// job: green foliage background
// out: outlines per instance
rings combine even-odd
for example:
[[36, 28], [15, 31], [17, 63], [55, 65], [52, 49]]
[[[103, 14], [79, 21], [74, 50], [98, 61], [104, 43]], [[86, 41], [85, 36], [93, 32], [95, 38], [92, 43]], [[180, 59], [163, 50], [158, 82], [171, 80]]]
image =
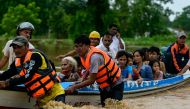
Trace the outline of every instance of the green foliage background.
[[123, 37], [134, 37], [139, 36], [143, 37], [145, 32], [149, 32], [151, 37], [157, 35], [166, 35], [170, 34], [167, 28], [171, 27], [175, 29], [182, 30], [189, 32], [190, 28], [190, 6], [188, 6], [184, 9], [183, 13], [179, 14], [172, 23], [169, 19], [169, 15], [174, 13], [169, 9], [164, 9], [162, 4], [171, 3], [174, 1], [172, 0], [112, 0], [0, 0], [1, 7], [0, 8], [0, 36], [7, 38], [15, 36], [16, 27], [19, 23], [24, 21], [28, 21], [34, 24], [36, 30], [33, 38], [55, 38], [57, 39], [74, 38], [78, 35], [83, 33], [88, 35], [91, 31], [96, 30], [102, 35], [107, 31], [109, 24], [114, 23], [118, 25], [121, 33]]

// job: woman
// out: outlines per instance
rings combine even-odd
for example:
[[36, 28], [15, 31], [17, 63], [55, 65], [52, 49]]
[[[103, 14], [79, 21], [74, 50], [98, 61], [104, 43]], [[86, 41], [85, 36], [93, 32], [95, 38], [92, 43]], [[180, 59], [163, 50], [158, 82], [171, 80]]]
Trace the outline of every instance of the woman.
[[136, 69], [132, 71], [134, 71], [134, 75], [138, 78], [136, 78], [139, 83], [143, 82], [141, 81], [146, 81], [153, 80], [153, 75], [151, 67], [148, 65], [143, 64], [144, 58], [145, 58], [144, 53], [142, 50], [137, 50], [133, 53], [134, 59], [134, 61], [136, 65], [134, 65], [134, 69], [135, 67]]
[[59, 76], [60, 76], [62, 82], [68, 81], [66, 82], [70, 81], [68, 82], [74, 81], [78, 81], [80, 77], [78, 73], [77, 72], [77, 64], [76, 60], [72, 57], [69, 56], [64, 58], [61, 60], [61, 65], [62, 71]]
[[128, 56], [126, 51], [125, 50], [122, 50], [118, 51], [118, 52], [116, 56], [119, 66], [121, 70], [123, 81], [132, 80], [133, 71], [132, 70], [132, 66], [128, 65]]

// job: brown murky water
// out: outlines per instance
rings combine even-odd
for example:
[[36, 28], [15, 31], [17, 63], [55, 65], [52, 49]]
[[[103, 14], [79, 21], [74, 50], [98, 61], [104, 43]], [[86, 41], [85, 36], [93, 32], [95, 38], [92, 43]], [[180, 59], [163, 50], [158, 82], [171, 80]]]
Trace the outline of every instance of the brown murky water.
[[[184, 85], [183, 86], [177, 87], [174, 89], [169, 90], [162, 92], [150, 95], [143, 96], [139, 97], [124, 99], [120, 102], [112, 100], [109, 100], [105, 103], [107, 103], [106, 107], [102, 109], [189, 109], [190, 107], [190, 83], [188, 83]], [[83, 105], [82, 101], [80, 102], [79, 102], [77, 107], [73, 105], [67, 105], [60, 103], [52, 102], [48, 104], [45, 108], [46, 109], [85, 109], [98, 109], [103, 108], [99, 105], [94, 105], [90, 104]], [[79, 99], [80, 98], [75, 97], [75, 99]], [[99, 97], [97, 98], [92, 98], [95, 99], [99, 99]], [[83, 103], [85, 104], [87, 102]]]

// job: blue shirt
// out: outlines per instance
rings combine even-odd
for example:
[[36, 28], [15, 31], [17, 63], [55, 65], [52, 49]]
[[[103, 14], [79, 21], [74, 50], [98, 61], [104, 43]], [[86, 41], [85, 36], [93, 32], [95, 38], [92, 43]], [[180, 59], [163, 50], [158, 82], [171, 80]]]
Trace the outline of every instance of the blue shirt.
[[[153, 80], [153, 75], [151, 67], [148, 65], [143, 64], [140, 70], [140, 74], [139, 72], [140, 75], [143, 79], [143, 81], [148, 81]], [[136, 65], [133, 66], [136, 68], [138, 68], [138, 66]]]
[[129, 73], [130, 74], [133, 75], [132, 66], [129, 66], [129, 65], [125, 67], [124, 70], [123, 69], [121, 73], [122, 75], [123, 80], [124, 78], [128, 78]]

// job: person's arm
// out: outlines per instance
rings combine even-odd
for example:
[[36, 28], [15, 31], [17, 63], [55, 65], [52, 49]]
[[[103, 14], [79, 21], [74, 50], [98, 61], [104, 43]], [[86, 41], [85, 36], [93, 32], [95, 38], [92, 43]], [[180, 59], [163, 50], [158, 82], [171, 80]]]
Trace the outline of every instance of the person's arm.
[[66, 93], [68, 93], [69, 94], [74, 92], [74, 90], [84, 87], [90, 85], [94, 83], [96, 79], [96, 73], [90, 73], [89, 78], [86, 80], [80, 83], [76, 84], [72, 86], [67, 89], [66, 88]]
[[3, 56], [0, 61], [0, 69], [1, 69], [5, 66], [9, 59], [10, 55], [10, 48], [11, 50], [10, 45], [12, 41], [10, 41], [12, 40], [8, 41], [2, 51], [3, 52]]
[[142, 81], [148, 81], [153, 80], [153, 75], [151, 67], [147, 65], [145, 68], [146, 77], [142, 79], [144, 80]]
[[8, 61], [9, 57], [7, 56], [3, 56], [1, 60], [0, 61], [0, 69], [1, 69], [5, 66]]
[[119, 45], [120, 49], [125, 49], [124, 46], [124, 45], [121, 38], [119, 31], [117, 34], [117, 37], [119, 41]]
[[18, 74], [18, 73], [15, 66], [15, 62], [13, 62], [10, 66], [10, 68], [2, 73], [0, 75], [0, 80], [4, 80], [8, 79], [13, 76], [17, 74]]
[[75, 50], [73, 50], [63, 55], [60, 55], [55, 58], [58, 59], [60, 60], [65, 57], [69, 56], [73, 56], [77, 54]]
[[10, 86], [12, 86], [16, 85], [21, 84], [29, 80], [33, 77], [34, 73], [37, 72], [37, 71], [42, 64], [42, 59], [40, 55], [41, 54], [35, 53], [33, 53], [31, 57], [31, 59], [28, 65], [29, 65], [25, 75], [24, 76], [20, 76], [18, 73], [16, 76], [14, 76], [8, 80], [5, 81], [8, 81]]
[[171, 48], [172, 59], [175, 67], [176, 69], [177, 71], [178, 69], [178, 72], [181, 70], [178, 64], [177, 63], [176, 57], [175, 54], [176, 51], [174, 47], [176, 45], [174, 44]]
[[180, 72], [180, 73], [177, 74], [180, 75], [181, 75], [185, 73], [190, 67], [190, 66], [186, 65]]

